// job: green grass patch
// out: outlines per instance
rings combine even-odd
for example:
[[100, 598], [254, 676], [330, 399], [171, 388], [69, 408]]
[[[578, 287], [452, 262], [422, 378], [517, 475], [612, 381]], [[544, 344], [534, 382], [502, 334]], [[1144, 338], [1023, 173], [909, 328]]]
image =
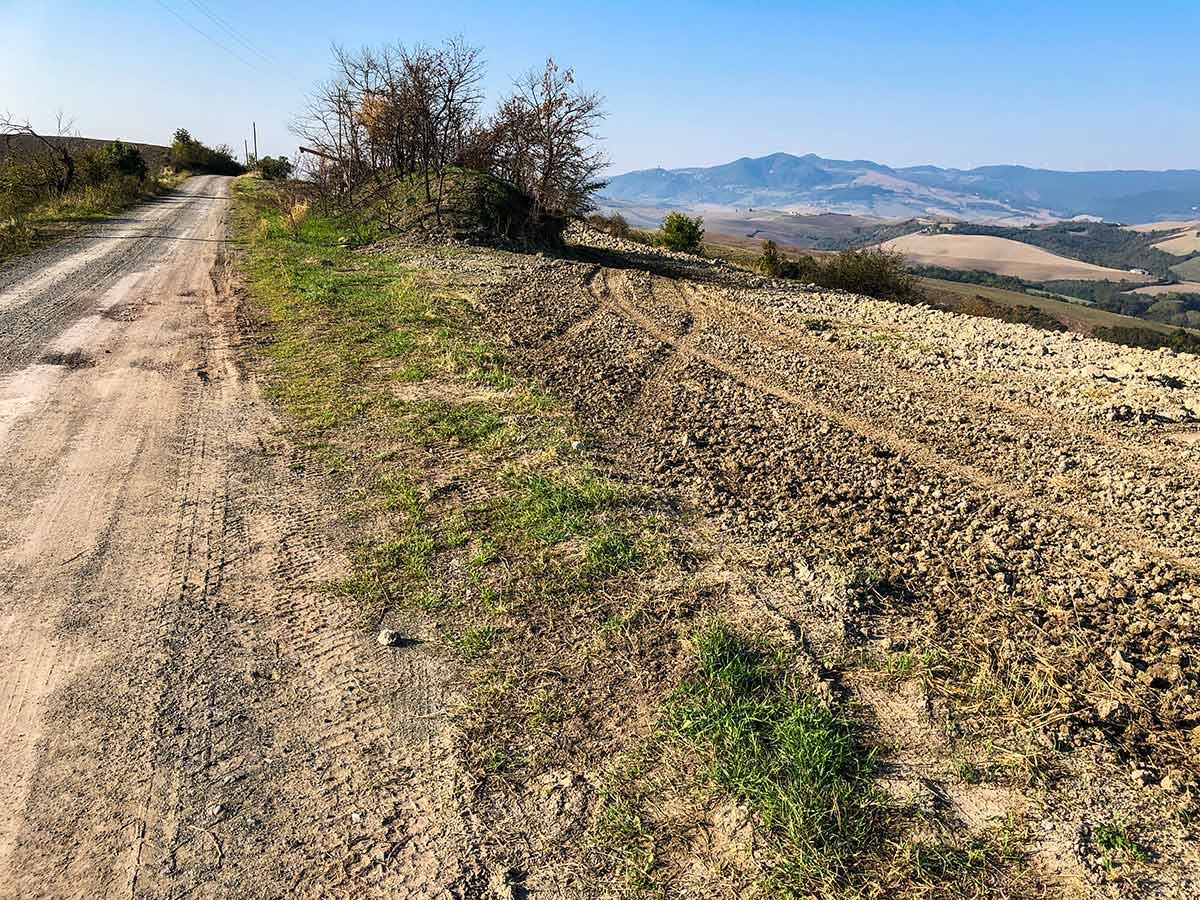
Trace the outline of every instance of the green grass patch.
[[476, 626], [465, 629], [452, 639], [451, 643], [468, 659], [477, 659], [489, 652], [500, 635], [500, 631], [496, 628], [491, 626]]
[[874, 758], [857, 741], [851, 724], [826, 703], [796, 687], [785, 652], [739, 636], [723, 625], [712, 625], [694, 638], [696, 677], [682, 686], [670, 702], [667, 717], [671, 734], [697, 752], [710, 781], [754, 810], [763, 828], [774, 836], [781, 857], [773, 876], [780, 889], [792, 884], [799, 892], [843, 877], [876, 837], [883, 802], [871, 779]]
[[1099, 850], [1101, 863], [1107, 871], [1120, 864], [1147, 862], [1150, 858], [1150, 853], [1145, 847], [1131, 837], [1126, 826], [1117, 820], [1110, 820], [1092, 827], [1092, 841]]
[[654, 833], [635, 806], [627, 799], [618, 795], [610, 795], [602, 798], [602, 804], [592, 827], [592, 840], [598, 850], [606, 857], [615, 877], [620, 895], [626, 897], [640, 897], [653, 896], [658, 886], [653, 874], [657, 859]]
[[606, 527], [590, 539], [586, 547], [583, 569], [585, 576], [594, 579], [602, 579], [639, 568], [644, 560], [643, 551], [635, 537], [616, 527]]
[[616, 486], [587, 472], [513, 473], [504, 480], [508, 489], [505, 498], [494, 508], [494, 523], [498, 530], [510, 536], [525, 536], [546, 545], [554, 545], [570, 537], [591, 530], [599, 514], [615, 508], [621, 502], [621, 494]]

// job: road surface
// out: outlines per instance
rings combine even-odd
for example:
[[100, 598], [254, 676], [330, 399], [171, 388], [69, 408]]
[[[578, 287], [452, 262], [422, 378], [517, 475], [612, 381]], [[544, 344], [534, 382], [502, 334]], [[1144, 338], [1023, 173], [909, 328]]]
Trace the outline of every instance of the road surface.
[[278, 432], [278, 424], [239, 365], [236, 297], [226, 267], [229, 179], [197, 176], [175, 192], [0, 272], [0, 897], [440, 896], [442, 887], [471, 879], [456, 862], [459, 840], [436, 811], [454, 806], [436, 792], [434, 727], [442, 690], [427, 656], [375, 647], [369, 625], [324, 589], [339, 574], [329, 545], [337, 525]]

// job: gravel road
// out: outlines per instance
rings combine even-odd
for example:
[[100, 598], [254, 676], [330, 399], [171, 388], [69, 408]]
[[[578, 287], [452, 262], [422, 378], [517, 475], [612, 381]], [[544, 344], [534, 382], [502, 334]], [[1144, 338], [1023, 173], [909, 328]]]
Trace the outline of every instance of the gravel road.
[[5, 271], [0, 282], [0, 897], [131, 897], [406, 896], [463, 878], [452, 827], [439, 811], [452, 808], [429, 773], [436, 748], [430, 720], [441, 701], [440, 677], [420, 650], [400, 655], [376, 645], [371, 624], [355, 620], [324, 588], [336, 576], [335, 515], [277, 435], [278, 424], [237, 362], [237, 303], [225, 269], [229, 179], [198, 176], [174, 192]]

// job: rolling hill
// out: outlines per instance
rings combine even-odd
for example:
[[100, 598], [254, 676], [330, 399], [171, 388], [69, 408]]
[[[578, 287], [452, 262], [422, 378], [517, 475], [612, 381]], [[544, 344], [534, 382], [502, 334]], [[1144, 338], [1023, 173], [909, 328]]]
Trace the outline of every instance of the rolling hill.
[[926, 165], [897, 169], [867, 160], [830, 160], [811, 154], [803, 156], [777, 153], [755, 159], [745, 158], [710, 168], [652, 169], [631, 172], [613, 177], [601, 196], [614, 201], [660, 207], [757, 207], [904, 218], [916, 216], [944, 216], [973, 221], [1022, 221], [1093, 216], [1109, 220], [1145, 222], [1160, 219], [1192, 220], [1200, 208], [1200, 170], [1066, 172], [1005, 165], [962, 170]]
[[1036, 282], [1063, 280], [1084, 280], [1145, 283], [1149, 277], [1060, 256], [1033, 245], [1000, 237], [972, 235], [916, 233], [882, 243], [883, 248], [902, 253], [909, 262], [923, 266], [937, 266], [951, 269], [988, 271]]
[[[44, 155], [47, 151], [44, 145], [35, 138], [25, 135], [10, 135], [0, 138], [0, 161], [10, 156], [18, 158]], [[138, 148], [151, 172], [159, 172], [165, 165], [169, 148], [165, 146], [133, 141], [123, 141]], [[102, 148], [110, 144], [112, 140], [78, 137], [52, 137], [53, 141], [66, 145], [73, 155]]]

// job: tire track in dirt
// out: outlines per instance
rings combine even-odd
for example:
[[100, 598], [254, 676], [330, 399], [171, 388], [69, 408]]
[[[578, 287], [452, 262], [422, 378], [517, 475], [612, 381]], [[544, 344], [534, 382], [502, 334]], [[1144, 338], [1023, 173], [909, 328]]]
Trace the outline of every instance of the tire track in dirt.
[[[1182, 456], [1144, 447], [1124, 438], [1037, 410], [1013, 404], [986, 392], [936, 381], [923, 373], [908, 371], [903, 406], [887, 388], [889, 374], [882, 363], [817, 341], [812, 334], [780, 325], [740, 304], [729, 304], [711, 289], [685, 288], [721, 312], [723, 326], [776, 349], [785, 360], [802, 357], [815, 382], [838, 385], [829, 395], [845, 397], [846, 403], [868, 408], [873, 418], [882, 418], [890, 430], [939, 449], [943, 456], [973, 457], [995, 478], [1046, 486], [1038, 489], [1048, 493], [1065, 491], [1072, 495], [1057, 503], [1086, 504], [1103, 516], [1122, 519], [1137, 518], [1144, 532], [1153, 532], [1157, 543], [1169, 542], [1169, 530], [1163, 520], [1164, 511], [1181, 510], [1173, 515], [1183, 542], [1192, 535], [1186, 510], [1200, 508], [1200, 494], [1189, 477], [1200, 473], [1200, 465]], [[1131, 457], [1140, 458], [1146, 466], [1139, 479], [1139, 490], [1156, 498], [1145, 514], [1130, 509], [1125, 499], [1112, 495], [1102, 479], [1104, 472], [1125, 471]], [[1087, 460], [1088, 472], [1060, 471], [1055, 465], [1063, 458]], [[924, 420], [923, 411], [955, 411], [951, 419]], [[1039, 443], [1020, 447], [1016, 436], [1036, 433]], [[1175, 546], [1176, 553], [1186, 554], [1186, 547]], [[797, 387], [808, 383], [796, 378]]]
[[[0, 284], [0, 375], [23, 367], [36, 360], [47, 340], [60, 332], [122, 277], [161, 264], [168, 255], [178, 250], [179, 243], [160, 229], [136, 231], [100, 224], [87, 236], [50, 249], [45, 254], [67, 254], [57, 263], [47, 263], [42, 254], [35, 258], [41, 266], [27, 273], [23, 271], [32, 261], [19, 261], [16, 272], [27, 276], [17, 281], [14, 274], [7, 275]], [[196, 199], [195, 186], [187, 186], [148, 203], [150, 222], [168, 222], [184, 241], [203, 218], [209, 198]]]
[[[422, 644], [400, 651], [377, 646], [371, 616], [347, 607], [330, 587], [340, 576], [344, 548], [337, 503], [280, 436], [283, 431], [233, 352], [242, 343], [221, 245], [226, 224], [220, 202], [180, 213], [178, 234], [195, 242], [164, 250], [145, 272], [113, 274], [122, 289], [151, 299], [137, 315], [107, 320], [92, 314], [69, 327], [96, 365], [80, 371], [34, 366], [0, 379], [0, 396], [19, 399], [2, 440], [8, 520], [0, 552], [0, 698], [19, 715], [13, 730], [0, 729], [5, 817], [0, 822], [0, 897], [77, 897], [465, 896], [479, 880], [480, 863], [469, 854], [454, 774], [442, 751], [445, 682], [439, 655]], [[122, 298], [83, 290], [54, 316], [80, 314]], [[220, 180], [202, 179], [188, 190], [218, 195]], [[53, 338], [52, 315], [36, 340]]]
[[[771, 383], [730, 361], [697, 347], [686, 350], [691, 357], [752, 390], [777, 398], [887, 449], [921, 466], [973, 485], [978, 489], [1033, 510], [1074, 522], [1079, 528], [1110, 536], [1116, 542], [1161, 560], [1195, 575], [1200, 574], [1200, 558], [1173, 553], [1132, 530], [1110, 526], [1094, 515], [1035, 497], [1026, 489], [996, 478], [973, 466], [946, 458], [926, 445], [902, 437], [893, 431], [877, 427], [862, 419], [780, 385]], [[654, 339], [679, 349], [679, 340], [648, 314], [624, 272], [618, 274], [618, 291], [613, 291], [606, 279], [596, 298], [635, 323]], [[623, 292], [632, 299], [628, 300], [619, 295]]]
[[[629, 386], [651, 381], [661, 347], [677, 343], [671, 290], [630, 269], [609, 269], [607, 287], [592, 267], [574, 267], [567, 278], [537, 269], [495, 291], [495, 309], [513, 335], [518, 358], [552, 390], [571, 397], [581, 418], [625, 461], [669, 489], [679, 491], [726, 530], [725, 544], [753, 548], [748, 569], [803, 580], [822, 560], [881, 573], [886, 592], [874, 619], [848, 609], [828, 611], [835, 638], [862, 642], [862, 628], [934, 629], [933, 639], [983, 656], [979, 665], [1023, 682], [1046, 698], [1023, 722], [1067, 741], [1079, 726], [1096, 724], [1095, 702], [1125, 710], [1104, 731], [1129, 752], [1173, 765], [1187, 758], [1190, 672], [1148, 690], [1111, 666], [1115, 648], [1141, 667], [1189, 658], [1197, 644], [1194, 629], [1164, 627], [1178, 615], [1182, 625], [1199, 595], [1195, 575], [1177, 565], [1177, 554], [1147, 554], [1122, 542], [1128, 531], [1093, 530], [1057, 507], [1033, 505], [1018, 475], [1012, 491], [995, 492], [994, 481], [965, 466], [943, 466], [936, 448], [907, 454], [889, 448], [887, 429], [840, 413], [839, 380], [813, 385], [829, 395], [810, 397], [787, 382], [796, 374], [761, 353], [766, 369], [741, 365], [759, 353], [760, 344], [720, 319], [710, 325], [677, 379], [659, 380], [661, 395], [639, 391], [640, 406], [628, 405]], [[609, 310], [573, 345], [541, 346], [522, 324], [532, 319], [557, 321], [578, 303], [562, 293], [578, 289]], [[1143, 548], [1154, 537], [1133, 534]], [[628, 279], [635, 296], [623, 294]]]

